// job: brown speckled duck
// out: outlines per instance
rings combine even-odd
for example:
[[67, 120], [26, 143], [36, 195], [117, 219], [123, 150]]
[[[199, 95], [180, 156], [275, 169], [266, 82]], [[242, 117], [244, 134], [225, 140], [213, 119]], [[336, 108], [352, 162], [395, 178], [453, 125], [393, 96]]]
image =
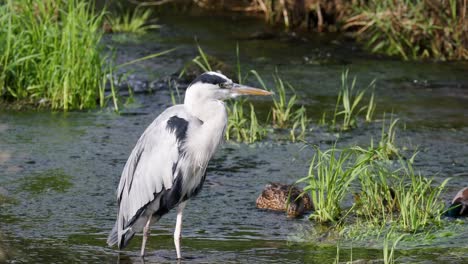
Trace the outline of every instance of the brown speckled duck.
[[296, 217], [306, 212], [306, 211], [313, 210], [312, 202], [309, 195], [305, 194], [301, 195], [303, 191], [295, 186], [289, 185], [274, 182], [266, 185], [260, 196], [257, 198], [256, 203], [257, 208], [264, 209], [274, 210], [279, 211], [287, 211], [288, 217]]
[[458, 192], [453, 199], [450, 208], [447, 213], [447, 215], [453, 217], [468, 216], [468, 187], [465, 187]]

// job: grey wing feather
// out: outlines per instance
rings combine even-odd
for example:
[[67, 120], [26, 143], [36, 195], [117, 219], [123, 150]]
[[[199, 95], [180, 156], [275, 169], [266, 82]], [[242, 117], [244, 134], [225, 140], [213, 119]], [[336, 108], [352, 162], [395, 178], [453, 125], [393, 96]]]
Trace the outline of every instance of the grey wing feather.
[[[143, 208], [156, 198], [156, 195], [165, 189], [167, 190], [172, 187], [175, 177], [173, 167], [177, 163], [181, 156], [180, 147], [181, 142], [177, 140], [176, 131], [168, 129], [167, 124], [170, 117], [176, 115], [183, 118], [188, 118], [184, 108], [180, 106], [175, 106], [168, 109], [157, 118], [153, 122], [145, 131], [138, 141], [127, 161], [122, 173], [117, 193], [117, 198], [119, 205], [119, 211], [116, 225], [110, 235], [107, 243], [114, 244], [118, 242], [120, 247], [122, 238], [128, 230], [125, 229], [132, 228], [133, 233], [138, 232], [143, 228], [139, 222], [137, 226], [127, 227], [130, 222], [134, 222]], [[115, 233], [117, 233], [118, 241], [115, 241]], [[152, 208], [152, 210], [157, 210], [157, 208]]]

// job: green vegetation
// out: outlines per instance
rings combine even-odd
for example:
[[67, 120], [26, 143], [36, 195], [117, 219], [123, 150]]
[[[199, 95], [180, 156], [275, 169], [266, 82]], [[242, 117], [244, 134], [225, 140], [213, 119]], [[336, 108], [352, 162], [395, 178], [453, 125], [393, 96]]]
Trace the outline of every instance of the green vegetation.
[[254, 107], [250, 102], [249, 106], [250, 110], [250, 115], [246, 116], [244, 111], [245, 105], [245, 101], [241, 100], [239, 101], [235, 101], [228, 109], [229, 118], [225, 136], [227, 140], [234, 140], [238, 142], [253, 143], [262, 139], [266, 136], [267, 132], [265, 128], [259, 125], [255, 111]]
[[445, 1], [435, 1], [381, 0], [365, 4], [354, 6], [355, 13], [353, 17], [348, 18], [346, 28], [357, 27], [357, 35], [365, 41], [367, 47], [373, 52], [399, 56], [406, 60], [410, 59], [433, 58], [444, 60], [449, 59], [468, 59], [468, 41], [466, 17], [467, 5], [466, 1], [449, 0]]
[[[437, 185], [431, 180], [416, 173], [412, 166], [414, 156], [407, 161], [399, 156], [396, 162], [375, 159], [376, 152], [386, 151], [381, 147], [367, 151], [360, 147], [346, 148], [340, 151], [334, 147], [325, 151], [317, 149], [311, 164], [309, 175], [298, 181], [306, 182], [307, 186], [304, 190], [310, 192], [316, 210], [311, 214], [310, 218], [320, 222], [327, 222], [340, 223], [351, 220], [345, 218], [349, 215], [355, 215], [358, 223], [382, 230], [390, 226], [402, 232], [418, 232], [423, 231], [430, 227], [440, 226], [444, 205], [440, 198], [441, 193], [447, 183], [448, 179]], [[353, 205], [343, 217], [342, 213], [342, 202], [346, 194], [354, 193], [355, 200]], [[380, 157], [385, 157], [385, 154], [376, 154]], [[356, 179], [359, 184], [355, 184]]]
[[[357, 126], [357, 117], [366, 110], [365, 118], [369, 123], [372, 119], [376, 104], [374, 101], [374, 92], [372, 92], [369, 102], [365, 105], [363, 105], [363, 99], [369, 89], [375, 90], [375, 80], [370, 83], [366, 88], [362, 89], [356, 88], [356, 77], [354, 77], [351, 83], [349, 83], [348, 76], [349, 71], [347, 70], [341, 74], [341, 87], [339, 92], [331, 125], [332, 129], [345, 131], [353, 128]], [[338, 125], [339, 118], [342, 118], [342, 124]]]
[[54, 109], [81, 109], [94, 107], [98, 102], [102, 107], [104, 100], [104, 91], [106, 75], [106, 60], [99, 45], [102, 34], [100, 30], [104, 12], [95, 14], [89, 3], [73, 0], [63, 2], [50, 0], [32, 2], [25, 0], [9, 1], [0, 7], [0, 21], [4, 26], [0, 28], [0, 86], [2, 97], [11, 100], [29, 100], [36, 103], [45, 102]]
[[376, 152], [381, 160], [388, 160], [393, 159], [399, 156], [400, 154], [395, 142], [396, 136], [396, 124], [398, 123], [399, 119], [392, 120], [394, 119], [392, 118], [390, 119], [390, 123], [386, 132], [385, 129], [386, 123], [385, 116], [384, 114], [384, 120], [382, 124], [381, 137], [379, 144], [380, 151]]
[[357, 40], [361, 40], [371, 52], [398, 56], [406, 60], [411, 59], [462, 60], [468, 59], [468, 32], [467, 15], [467, 2], [459, 0], [433, 1], [428, 0], [420, 1], [398, 0], [358, 1], [347, 0], [337, 1], [321, 1], [251, 0], [233, 5], [228, 1], [219, 2], [215, 0], [193, 1], [192, 2], [204, 8], [210, 8], [217, 7], [223, 10], [232, 9], [263, 14], [266, 22], [272, 24], [281, 24], [287, 29], [294, 29], [300, 27], [311, 29], [319, 32], [326, 31], [346, 31], [354, 33]]
[[342, 210], [341, 204], [348, 192], [351, 182], [363, 171], [363, 166], [354, 165], [350, 161], [353, 156], [353, 151], [340, 151], [334, 148], [323, 152], [316, 147], [316, 153], [313, 158], [310, 167], [308, 176], [298, 181], [301, 182], [306, 182], [307, 186], [303, 191], [310, 191], [312, 201], [315, 209], [309, 218], [322, 222], [336, 222], [340, 218]]
[[[118, 95], [113, 83], [113, 72], [118, 68], [162, 55], [172, 51], [170, 50], [154, 54], [119, 65], [114, 66], [114, 58], [105, 56], [100, 42], [103, 34], [101, 29], [105, 14], [104, 10], [95, 14], [93, 5], [84, 1], [75, 0], [65, 1], [46, 0], [34, 2], [27, 0], [8, 1], [0, 7], [0, 22], [4, 27], [0, 28], [0, 95], [2, 99], [9, 101], [20, 101], [29, 104], [64, 110], [85, 109], [106, 105], [108, 99], [112, 99], [114, 107], [118, 111]], [[106, 96], [105, 89], [108, 83], [111, 89], [110, 95]]]
[[109, 32], [118, 33], [126, 33], [143, 34], [152, 29], [160, 28], [159, 26], [154, 24], [149, 23], [149, 18], [150, 20], [152, 14], [150, 9], [144, 9], [141, 7], [137, 7], [132, 11], [128, 10], [124, 12], [123, 10], [121, 15], [117, 15], [110, 13], [106, 15], [106, 19], [105, 30]]
[[[304, 106], [298, 108], [297, 103], [297, 96], [295, 93], [294, 87], [290, 84], [283, 81], [276, 72], [273, 76], [275, 87], [272, 91], [276, 94], [273, 98], [273, 105], [271, 109], [272, 122], [273, 128], [284, 129], [290, 129], [290, 139], [294, 142], [297, 140], [304, 140], [307, 129], [310, 122], [307, 116], [306, 110]], [[255, 70], [249, 71], [254, 75], [263, 88], [263, 89], [267, 89], [265, 82]], [[292, 95], [288, 97], [286, 87], [287, 86]]]
[[376, 147], [372, 138], [368, 149], [366, 150], [358, 146], [354, 147], [355, 150], [368, 153], [370, 155], [369, 160], [379, 160], [383, 161], [397, 159], [400, 157], [400, 153], [399, 149], [396, 144], [396, 130], [399, 119], [395, 119], [394, 121], [392, 117], [389, 121], [389, 125], [387, 131], [386, 128], [387, 122], [385, 118], [385, 113], [384, 118], [382, 122], [381, 137]]

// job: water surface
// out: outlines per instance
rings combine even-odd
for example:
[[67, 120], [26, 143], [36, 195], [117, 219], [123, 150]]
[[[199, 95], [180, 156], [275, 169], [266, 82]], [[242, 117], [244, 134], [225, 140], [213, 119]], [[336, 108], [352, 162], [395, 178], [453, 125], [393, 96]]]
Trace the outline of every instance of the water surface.
[[[173, 47], [179, 48], [170, 55], [127, 68], [139, 82], [149, 83], [175, 73], [196, 55], [195, 37], [206, 52], [235, 67], [235, 46], [239, 43], [243, 71], [256, 68], [271, 85], [271, 73], [275, 71], [292, 84], [315, 123], [322, 113], [333, 109], [342, 71], [348, 67], [351, 76], [358, 75], [358, 85], [365, 85], [376, 78], [377, 115], [388, 112], [401, 119], [398, 143], [409, 151], [420, 150], [416, 165], [424, 175], [435, 176], [438, 183], [451, 176], [444, 199], [448, 201], [462, 187], [468, 184], [468, 64], [462, 63], [408, 62], [368, 55], [343, 37], [322, 35], [294, 36], [279, 33], [271, 39], [256, 39], [251, 37], [267, 29], [261, 20], [236, 16], [200, 16], [161, 16], [162, 30], [138, 37], [106, 36], [106, 43], [116, 48], [119, 63]], [[139, 263], [140, 237], [136, 237], [123, 253], [106, 246], [105, 240], [114, 222], [116, 211], [115, 191], [124, 164], [138, 137], [162, 110], [171, 105], [169, 90], [161, 88], [149, 94], [136, 94], [136, 103], [126, 108], [121, 116], [108, 109], [66, 113], [51, 113], [44, 111], [15, 112], [3, 111], [0, 115], [0, 249], [12, 263], [32, 262], [37, 263], [105, 262]], [[265, 184], [271, 181], [291, 183], [306, 175], [313, 150], [303, 144], [275, 140], [271, 134], [267, 140], [251, 145], [228, 143], [221, 147], [210, 164], [206, 183], [200, 195], [189, 202], [184, 215], [182, 250], [187, 261], [209, 263], [225, 262], [282, 263], [331, 263], [336, 257], [336, 245], [307, 237], [313, 223], [304, 218], [289, 220], [284, 214], [257, 210], [254, 202]], [[409, 263], [468, 263], [467, 223], [458, 225], [451, 236], [430, 241], [417, 241], [399, 250], [399, 261]], [[172, 240], [175, 213], [171, 212], [155, 225], [147, 249], [147, 262], [175, 262], [175, 252]], [[379, 121], [340, 136], [339, 144], [345, 146], [356, 144], [367, 145], [371, 137], [379, 138], [381, 125]], [[381, 245], [358, 241], [352, 250], [352, 259], [382, 259]], [[324, 148], [331, 146], [338, 136], [313, 125], [314, 130], [308, 134], [307, 140]], [[264, 99], [252, 99], [258, 107], [260, 116], [266, 116], [269, 101]], [[341, 251], [341, 261], [350, 260], [350, 246], [346, 245]]]

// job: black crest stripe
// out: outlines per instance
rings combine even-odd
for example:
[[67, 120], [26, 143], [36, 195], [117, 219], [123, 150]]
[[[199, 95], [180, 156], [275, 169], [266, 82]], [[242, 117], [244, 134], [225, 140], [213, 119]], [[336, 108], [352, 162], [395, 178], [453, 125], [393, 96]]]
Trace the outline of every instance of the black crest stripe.
[[214, 74], [204, 73], [196, 78], [191, 84], [198, 83], [196, 82], [207, 83], [217, 85], [223, 83], [227, 81], [226, 79]]

